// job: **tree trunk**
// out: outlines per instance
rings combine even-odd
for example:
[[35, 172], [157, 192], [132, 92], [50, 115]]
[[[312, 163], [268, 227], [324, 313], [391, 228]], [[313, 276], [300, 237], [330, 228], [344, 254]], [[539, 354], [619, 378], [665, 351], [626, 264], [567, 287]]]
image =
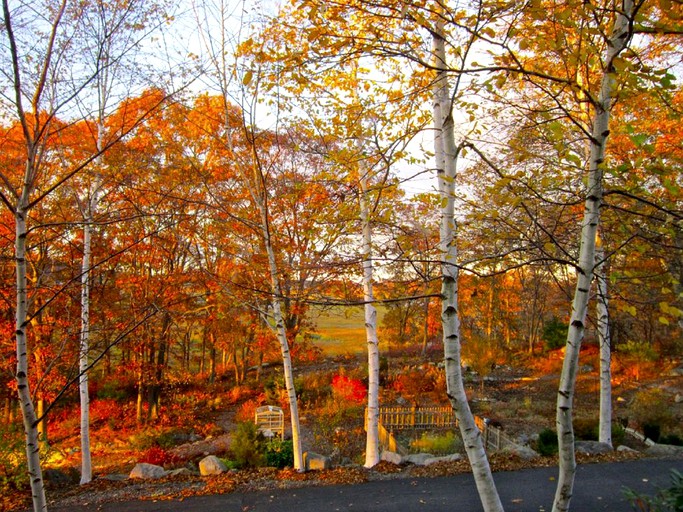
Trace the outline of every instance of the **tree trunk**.
[[467, 400], [462, 377], [460, 349], [460, 322], [458, 308], [458, 279], [457, 252], [455, 236], [456, 230], [454, 211], [454, 188], [457, 154], [451, 98], [446, 70], [446, 59], [445, 42], [443, 36], [443, 22], [439, 21], [433, 35], [433, 51], [437, 76], [434, 86], [434, 98], [435, 156], [441, 200], [440, 241], [442, 285], [442, 317], [447, 394], [458, 420], [462, 437], [480, 498], [485, 511], [504, 511], [496, 488], [484, 448], [481, 434], [476, 425]]
[[253, 192], [261, 218], [261, 228], [264, 244], [268, 259], [271, 285], [274, 330], [280, 345], [283, 364], [283, 370], [290, 411], [294, 460], [294, 469], [301, 472], [305, 470], [303, 466], [303, 459], [297, 398], [295, 389], [290, 350], [282, 310], [282, 293], [279, 280], [276, 258], [271, 238], [265, 181], [261, 170], [258, 166], [258, 158], [252, 145], [254, 161], [254, 176], [256, 188]]
[[35, 512], [47, 510], [47, 506], [39, 454], [38, 420], [32, 399], [29, 384], [27, 333], [28, 321], [28, 300], [26, 266], [26, 247], [27, 229], [26, 220], [28, 212], [25, 206], [28, 202], [28, 192], [25, 188], [15, 211], [15, 230], [16, 300], [15, 329], [16, 337], [17, 370], [16, 377], [18, 398], [22, 414], [26, 443], [27, 464], [32, 496], [33, 507]]
[[89, 417], [89, 400], [88, 379], [90, 332], [90, 285], [91, 263], [92, 208], [94, 200], [88, 206], [83, 232], [83, 249], [81, 281], [81, 329], [79, 359], [80, 430], [81, 444], [81, 485], [88, 483], [92, 480], [92, 470], [90, 444]]
[[372, 231], [368, 182], [367, 173], [363, 172], [360, 181], [360, 212], [363, 240], [362, 248], [363, 270], [364, 314], [368, 360], [368, 392], [365, 467], [370, 468], [376, 465], [380, 460], [379, 445], [379, 429], [378, 425], [379, 413], [379, 356], [377, 330], [377, 312], [374, 306], [372, 254]]
[[604, 251], [599, 237], [596, 243], [596, 252], [597, 320], [598, 335], [600, 350], [600, 400], [599, 423], [599, 442], [607, 444], [612, 448], [612, 397], [611, 374], [611, 341], [609, 325], [608, 294], [606, 274], [604, 262]]
[[567, 511], [571, 500], [576, 469], [573, 426], [572, 422], [573, 402], [580, 349], [584, 334], [591, 285], [595, 263], [595, 245], [599, 219], [599, 211], [602, 200], [603, 163], [605, 156], [605, 147], [609, 131], [609, 121], [616, 82], [614, 60], [626, 47], [631, 35], [630, 18], [634, 10], [633, 0], [623, 0], [623, 11], [617, 15], [614, 28], [609, 40], [606, 58], [606, 67], [603, 75], [600, 94], [594, 117], [592, 135], [590, 141], [590, 156], [587, 188], [581, 234], [577, 280], [572, 307], [572, 313], [569, 327], [565, 354], [558, 392], [556, 415], [559, 449], [559, 477], [553, 507], [553, 512]]

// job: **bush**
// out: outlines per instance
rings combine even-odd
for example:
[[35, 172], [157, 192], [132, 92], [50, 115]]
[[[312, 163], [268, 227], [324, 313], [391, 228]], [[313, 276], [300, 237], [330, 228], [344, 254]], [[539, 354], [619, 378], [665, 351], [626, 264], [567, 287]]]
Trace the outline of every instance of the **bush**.
[[539, 437], [537, 443], [537, 451], [543, 456], [552, 456], [558, 453], [558, 440], [556, 432], [552, 429], [546, 428], [539, 433]]
[[7, 495], [17, 491], [23, 492], [29, 488], [29, 480], [27, 474], [27, 467], [25, 451], [25, 443], [22, 430], [18, 425], [8, 425], [0, 424], [0, 494]]
[[682, 438], [676, 434], [669, 434], [661, 436], [660, 437], [658, 442], [662, 444], [672, 445], [679, 446], [683, 446], [683, 438]]
[[138, 461], [139, 462], [152, 464], [164, 467], [176, 465], [180, 462], [180, 458], [167, 450], [159, 446], [153, 446], [145, 451]]
[[446, 455], [456, 453], [461, 446], [460, 440], [453, 431], [449, 431], [444, 434], [435, 434], [423, 433], [421, 437], [410, 442], [411, 449], [415, 451], [429, 453], [435, 455]]
[[235, 461], [240, 468], [257, 467], [264, 464], [265, 438], [258, 429], [257, 425], [252, 422], [243, 422], [238, 425], [234, 440], [232, 444]]
[[275, 438], [274, 439], [267, 441], [265, 445], [265, 462], [267, 466], [281, 469], [294, 466], [294, 459], [293, 442], [290, 440], [282, 440]]
[[365, 402], [367, 395], [367, 389], [361, 380], [352, 378], [342, 374], [338, 374], [333, 377], [332, 382], [332, 392], [334, 397], [339, 400], [343, 400], [351, 403], [362, 404]]
[[[595, 441], [599, 440], [599, 419], [588, 418], [590, 419], [575, 419], [573, 425], [575, 438], [579, 440], [586, 440]], [[613, 421], [611, 427], [612, 445], [617, 446], [623, 443], [625, 432], [624, 428], [620, 425]]]
[[[643, 430], [645, 435], [649, 438], [655, 440], [659, 438], [659, 432], [667, 427], [674, 426], [675, 420], [667, 396], [661, 389], [656, 388], [652, 389], [648, 389], [637, 392], [629, 409], [630, 415]], [[650, 434], [645, 433], [646, 428]]]
[[542, 339], [544, 340], [546, 348], [549, 350], [555, 350], [564, 347], [566, 343], [568, 329], [568, 325], [555, 317], [553, 317], [545, 323], [543, 330]]

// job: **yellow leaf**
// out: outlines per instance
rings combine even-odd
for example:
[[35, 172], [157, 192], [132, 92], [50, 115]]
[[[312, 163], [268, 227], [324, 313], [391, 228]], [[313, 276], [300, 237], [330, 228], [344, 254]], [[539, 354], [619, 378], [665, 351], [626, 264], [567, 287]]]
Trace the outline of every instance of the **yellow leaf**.
[[243, 85], [247, 85], [251, 82], [252, 78], [253, 75], [251, 70], [250, 70], [246, 72], [242, 80]]

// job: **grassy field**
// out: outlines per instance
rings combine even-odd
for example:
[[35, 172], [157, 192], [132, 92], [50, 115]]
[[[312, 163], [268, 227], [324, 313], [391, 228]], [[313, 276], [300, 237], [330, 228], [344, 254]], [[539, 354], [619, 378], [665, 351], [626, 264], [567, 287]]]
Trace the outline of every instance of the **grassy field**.
[[[326, 355], [333, 356], [349, 354], [358, 354], [366, 352], [366, 339], [363, 307], [335, 307], [329, 309], [313, 311], [312, 316], [314, 322], [317, 326], [317, 332], [315, 344], [321, 348]], [[380, 306], [378, 310], [378, 325], [380, 325], [385, 310]]]

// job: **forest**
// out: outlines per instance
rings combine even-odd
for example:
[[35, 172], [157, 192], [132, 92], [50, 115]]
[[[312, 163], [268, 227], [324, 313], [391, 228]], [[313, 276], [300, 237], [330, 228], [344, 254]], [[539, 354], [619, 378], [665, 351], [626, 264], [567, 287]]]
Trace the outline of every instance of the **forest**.
[[[277, 401], [284, 408], [291, 437], [293, 470], [303, 472], [307, 439], [299, 427], [317, 403], [347, 399], [360, 422], [363, 446], [350, 456], [369, 469], [380, 463], [379, 410], [398, 394], [417, 400], [421, 379], [439, 383], [432, 402], [451, 406], [485, 511], [503, 510], [470, 400], [483, 394], [487, 375], [522, 361], [538, 373], [557, 373], [549, 428], [556, 430], [558, 477], [553, 511], [569, 510], [577, 464], [575, 395], [583, 373], [594, 375], [596, 437], [611, 448], [617, 416], [612, 390], [679, 367], [683, 345], [683, 211], [681, 203], [683, 140], [681, 72], [683, 5], [679, 0], [467, 0], [290, 0], [286, 2], [131, 0], [2, 0], [0, 98], [0, 297], [1, 485], [4, 493], [23, 493], [35, 511], [48, 510], [43, 473], [60, 441], [78, 442], [71, 459], [84, 486], [98, 473], [98, 449], [91, 450], [91, 427], [113, 417], [138, 437], [178, 430], [183, 408], [201, 401], [208, 409], [233, 408], [247, 421], [257, 406]], [[656, 426], [680, 441], [680, 418], [669, 415]], [[302, 368], [342, 368], [335, 377], [302, 377]], [[218, 434], [218, 425], [194, 425], [201, 436]], [[667, 399], [655, 390], [647, 398], [667, 409]], [[429, 363], [422, 375], [414, 366]]]

